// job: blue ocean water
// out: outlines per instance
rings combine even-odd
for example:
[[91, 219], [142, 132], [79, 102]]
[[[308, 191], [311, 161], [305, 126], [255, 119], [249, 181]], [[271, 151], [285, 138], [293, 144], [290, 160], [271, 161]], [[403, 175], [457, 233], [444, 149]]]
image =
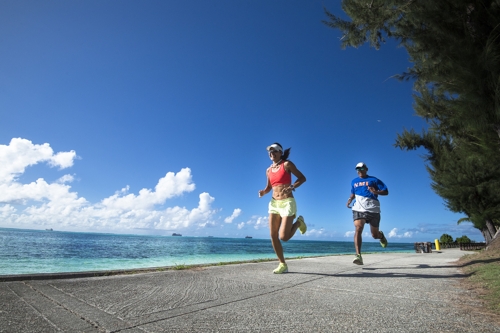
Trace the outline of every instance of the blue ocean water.
[[[223, 238], [211, 237], [186, 237], [130, 235], [66, 232], [0, 228], [0, 275], [48, 273], [94, 271], [143, 268], [214, 263], [261, 259], [276, 259], [270, 239]], [[354, 254], [354, 242], [291, 240], [283, 244], [286, 258], [348, 254]], [[365, 242], [363, 244], [363, 252], [414, 252], [412, 243], [390, 243], [387, 249], [381, 248], [378, 242]]]

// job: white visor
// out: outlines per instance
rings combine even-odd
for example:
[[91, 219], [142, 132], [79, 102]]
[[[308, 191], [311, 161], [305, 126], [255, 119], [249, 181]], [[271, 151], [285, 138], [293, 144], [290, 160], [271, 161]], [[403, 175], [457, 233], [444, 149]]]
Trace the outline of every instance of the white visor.
[[277, 151], [281, 151], [282, 153], [282, 149], [279, 145], [275, 144], [273, 144], [269, 146], [266, 148], [269, 152], [272, 149]]

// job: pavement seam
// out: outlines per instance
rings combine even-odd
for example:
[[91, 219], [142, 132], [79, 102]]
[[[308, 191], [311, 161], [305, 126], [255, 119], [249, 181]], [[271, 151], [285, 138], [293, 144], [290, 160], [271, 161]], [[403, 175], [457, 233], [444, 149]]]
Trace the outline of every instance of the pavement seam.
[[[271, 294], [279, 291], [288, 289], [293, 288], [302, 284], [325, 278], [326, 277], [316, 277], [318, 278], [309, 279], [296, 284], [283, 287], [271, 287], [272, 290], [267, 290], [265, 293], [260, 290], [254, 293], [256, 294], [245, 297], [233, 297], [224, 301], [218, 300], [212, 301], [208, 301], [211, 303], [215, 302], [216, 304], [199, 308], [186, 312], [186, 308], [193, 307], [198, 307], [199, 304], [187, 306], [182, 308], [172, 309], [161, 311], [154, 313], [156, 315], [167, 312], [181, 312], [181, 313], [159, 318], [158, 319], [142, 322], [130, 327], [131, 328], [140, 328], [140, 326], [151, 324], [170, 319], [186, 315], [222, 306], [262, 296]], [[182, 309], [183, 311], [178, 311]]]
[[[105, 327], [99, 323], [74, 310], [70, 308], [62, 302], [60, 302], [56, 299], [45, 293], [39, 288], [36, 288], [26, 282], [22, 282], [31, 288], [42, 296], [48, 299], [62, 308], [80, 318], [88, 323], [94, 327], [98, 330], [104, 332], [115, 332], [115, 330], [110, 330]], [[124, 330], [129, 328], [130, 324], [118, 316], [114, 316], [101, 309], [100, 309], [77, 297], [64, 291], [49, 283], [47, 284], [43, 284], [39, 285], [49, 287], [64, 295], [80, 302], [93, 309], [104, 313], [127, 326]], [[140, 328], [137, 328], [142, 331], [144, 331]], [[118, 331], [123, 330], [119, 329]]]
[[57, 325], [50, 320], [42, 313], [25, 300], [24, 297], [23, 297], [19, 295], [8, 285], [7, 284], [7, 288], [13, 293], [24, 303], [36, 313], [52, 326], [58, 331], [61, 331]]

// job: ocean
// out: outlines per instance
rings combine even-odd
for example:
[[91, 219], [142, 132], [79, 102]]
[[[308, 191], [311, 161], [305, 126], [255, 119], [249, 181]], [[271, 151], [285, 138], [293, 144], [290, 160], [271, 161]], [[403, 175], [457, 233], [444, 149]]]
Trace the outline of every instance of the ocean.
[[[263, 259], [276, 259], [270, 239], [201, 237], [128, 235], [17, 229], [0, 228], [0, 275], [74, 272], [131, 269], [230, 262]], [[354, 254], [354, 242], [291, 240], [283, 243], [285, 258], [321, 256], [345, 254]], [[414, 252], [414, 243], [390, 243], [386, 249], [381, 248], [380, 243], [371, 241], [363, 241], [363, 253], [376, 252]]]

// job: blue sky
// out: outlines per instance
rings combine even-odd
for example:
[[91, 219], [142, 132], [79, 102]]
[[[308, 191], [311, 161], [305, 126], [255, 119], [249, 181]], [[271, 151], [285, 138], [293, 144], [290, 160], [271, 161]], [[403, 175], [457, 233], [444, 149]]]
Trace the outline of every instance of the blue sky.
[[265, 171], [271, 162], [264, 147], [276, 141], [291, 149], [290, 158], [308, 179], [295, 193], [299, 214], [304, 216], [309, 228], [305, 236], [297, 234], [294, 239], [351, 241], [353, 230], [351, 211], [345, 207], [356, 162], [366, 162], [370, 174], [384, 180], [391, 194], [381, 198], [382, 216], [381, 228], [392, 242], [432, 241], [446, 232], [455, 238], [465, 235], [474, 240], [483, 241], [481, 234], [468, 223], [456, 224], [463, 215], [447, 211], [442, 199], [432, 191], [422, 156], [426, 151], [405, 152], [393, 147], [397, 133], [410, 128], [420, 131], [426, 124], [413, 111], [412, 84], [390, 78], [411, 66], [405, 50], [390, 42], [379, 51], [366, 47], [341, 50], [338, 32], [323, 25], [324, 8], [341, 15], [340, 1], [235, 1], [231, 0], [159, 1], [4, 1], [0, 6], [0, 115], [0, 227], [164, 235], [178, 232], [188, 236], [245, 237], [268, 238], [267, 209], [270, 194], [260, 199], [257, 192], [266, 185]]

